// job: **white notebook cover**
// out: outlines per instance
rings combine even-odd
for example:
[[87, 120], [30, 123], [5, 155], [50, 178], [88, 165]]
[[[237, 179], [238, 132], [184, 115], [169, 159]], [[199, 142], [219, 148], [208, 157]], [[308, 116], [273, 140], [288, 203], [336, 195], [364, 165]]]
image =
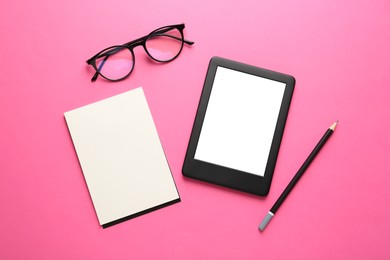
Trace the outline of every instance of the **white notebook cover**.
[[65, 117], [68, 127], [100, 224], [104, 228], [143, 214], [180, 201], [179, 195], [159, 138], [142, 87], [124, 93], [65, 113]]

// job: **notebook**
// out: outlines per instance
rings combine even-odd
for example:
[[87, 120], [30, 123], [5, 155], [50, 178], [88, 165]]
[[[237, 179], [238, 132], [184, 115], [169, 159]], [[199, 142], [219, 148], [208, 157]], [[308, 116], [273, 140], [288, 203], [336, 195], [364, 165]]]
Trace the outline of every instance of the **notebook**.
[[68, 127], [100, 225], [105, 228], [121, 222], [144, 214], [180, 201], [180, 197], [167, 161], [150, 111], [142, 87], [135, 89], [71, 111], [64, 113]]

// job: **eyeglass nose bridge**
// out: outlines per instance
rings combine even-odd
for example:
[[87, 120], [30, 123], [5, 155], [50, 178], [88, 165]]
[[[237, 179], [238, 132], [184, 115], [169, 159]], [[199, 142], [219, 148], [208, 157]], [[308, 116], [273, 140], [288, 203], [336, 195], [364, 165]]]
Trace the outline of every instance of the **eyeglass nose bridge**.
[[132, 50], [136, 47], [139, 46], [145, 46], [145, 42], [148, 36], [144, 36], [144, 37], [139, 38], [132, 41], [128, 42], [122, 45]]
[[[147, 50], [146, 43], [146, 41], [149, 36], [150, 35], [147, 35], [124, 44], [122, 45], [125, 47], [129, 49], [129, 50], [132, 54], [134, 58], [134, 62], [135, 63], [135, 57], [134, 48], [139, 47], [137, 46], [142, 46], [145, 52], [150, 56], [150, 55]], [[134, 68], [135, 64], [133, 66]]]

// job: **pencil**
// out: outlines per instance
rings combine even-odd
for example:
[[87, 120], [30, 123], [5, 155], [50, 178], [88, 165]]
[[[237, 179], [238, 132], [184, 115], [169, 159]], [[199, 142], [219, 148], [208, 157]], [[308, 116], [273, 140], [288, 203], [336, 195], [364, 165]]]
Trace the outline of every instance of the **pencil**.
[[258, 227], [260, 231], [263, 231], [266, 227], [284, 201], [302, 176], [308, 167], [314, 159], [326, 142], [333, 133], [339, 121], [336, 122], [332, 124], [315, 147], [303, 164], [280, 196]]

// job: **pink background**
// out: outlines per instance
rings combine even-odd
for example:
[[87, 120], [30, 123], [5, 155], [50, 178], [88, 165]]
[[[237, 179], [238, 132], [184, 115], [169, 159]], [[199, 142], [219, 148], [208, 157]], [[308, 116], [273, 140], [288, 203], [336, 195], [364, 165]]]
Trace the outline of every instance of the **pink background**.
[[[1, 206], [0, 259], [390, 259], [390, 220], [390, 158], [390, 91], [389, 80], [390, 58], [390, 4], [389, 0], [301, 1], [240, 1], [234, 0], [218, 1], [202, 0], [180, 1], [127, 1], [123, 0], [97, 1], [2, 0], [0, 11], [0, 146], [0, 194]], [[297, 81], [269, 196], [262, 198], [184, 178], [181, 169], [209, 60], [213, 56], [219, 56], [293, 75]], [[183, 202], [103, 230], [99, 225], [63, 116], [66, 111], [139, 87], [143, 87]], [[94, 84], [90, 82], [93, 72], [84, 62], [103, 48], [128, 41], [146, 34], [159, 26], [186, 22], [185, 36], [196, 43], [191, 47], [186, 46], [178, 59], [166, 65], [151, 63], [141, 47], [135, 50], [137, 65], [131, 77], [119, 83], [110, 83], [99, 78]], [[263, 233], [258, 232], [257, 226], [330, 124], [339, 119], [340, 123], [334, 134]]]

